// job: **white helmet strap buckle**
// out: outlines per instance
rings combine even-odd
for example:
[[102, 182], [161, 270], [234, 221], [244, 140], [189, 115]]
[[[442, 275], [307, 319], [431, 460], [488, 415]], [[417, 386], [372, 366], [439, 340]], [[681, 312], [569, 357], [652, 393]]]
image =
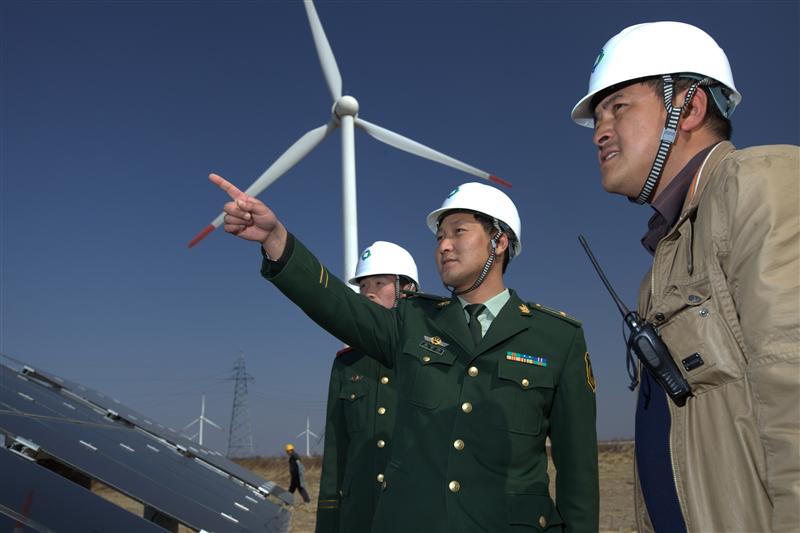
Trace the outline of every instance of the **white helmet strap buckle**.
[[699, 86], [708, 84], [709, 79], [705, 78], [692, 83], [687, 92], [685, 100], [681, 107], [672, 106], [674, 87], [672, 75], [663, 75], [663, 95], [665, 107], [668, 113], [662, 133], [658, 150], [648, 176], [638, 196], [634, 201], [638, 204], [644, 204], [650, 200], [661, 177], [667, 159], [676, 138], [678, 125], [683, 112], [691, 102]]

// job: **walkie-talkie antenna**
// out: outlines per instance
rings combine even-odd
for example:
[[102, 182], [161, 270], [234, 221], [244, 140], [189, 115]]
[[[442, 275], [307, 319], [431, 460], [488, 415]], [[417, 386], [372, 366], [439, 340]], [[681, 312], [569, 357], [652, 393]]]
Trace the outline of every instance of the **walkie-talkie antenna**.
[[623, 320], [631, 331], [626, 343], [627, 349], [626, 364], [631, 383], [629, 387], [632, 391], [637, 386], [638, 380], [632, 351], [679, 408], [685, 405], [686, 399], [692, 395], [690, 385], [680, 372], [666, 345], [662, 340], [657, 329], [645, 320], [641, 320], [637, 312], [629, 310], [614, 291], [590, 249], [587, 240], [579, 234], [579, 241], [585, 250], [598, 274], [623, 316]]
[[603, 271], [594, 256], [589, 246], [587, 241], [583, 235], [578, 236], [579, 241], [589, 257], [597, 273], [615, 302], [623, 317], [626, 318], [631, 314], [629, 310], [618, 296], [607, 279]]

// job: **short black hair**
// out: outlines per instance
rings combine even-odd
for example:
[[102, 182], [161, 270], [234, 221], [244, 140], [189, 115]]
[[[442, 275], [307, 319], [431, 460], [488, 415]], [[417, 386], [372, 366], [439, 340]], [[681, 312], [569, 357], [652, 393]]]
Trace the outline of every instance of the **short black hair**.
[[[724, 116], [716, 104], [707, 86], [700, 86], [707, 96], [708, 104], [703, 124], [707, 126], [714, 134], [724, 140], [730, 140], [733, 130], [731, 121]], [[651, 88], [659, 98], [663, 98], [663, 80], [661, 76], [653, 76], [623, 82], [612, 86], [597, 93], [590, 101], [590, 111], [593, 115], [597, 105], [609, 95], [626, 87], [637, 83], [641, 83]], [[674, 82], [674, 94], [687, 89], [697, 79], [685, 77], [679, 77]]]

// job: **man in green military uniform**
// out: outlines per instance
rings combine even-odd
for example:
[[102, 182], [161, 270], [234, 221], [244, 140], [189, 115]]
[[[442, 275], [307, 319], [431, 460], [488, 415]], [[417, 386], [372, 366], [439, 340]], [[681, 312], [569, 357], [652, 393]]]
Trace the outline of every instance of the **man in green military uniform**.
[[[597, 531], [599, 508], [594, 386], [581, 325], [565, 315], [526, 303], [503, 283], [503, 267], [521, 251], [521, 226], [515, 205], [502, 191], [477, 183], [464, 184], [449, 195], [441, 209], [431, 212], [427, 221], [438, 237], [435, 257], [442, 281], [453, 290], [449, 299], [407, 298], [390, 311], [353, 293], [289, 233], [265, 204], [244, 194], [221, 177], [213, 175], [209, 178], [235, 200], [225, 205], [225, 231], [262, 244], [262, 274], [324, 328], [343, 341], [396, 370], [398, 409], [394, 441], [372, 530], [380, 532]], [[555, 504], [548, 493], [546, 438], [550, 437], [552, 456], [557, 470]]]
[[[316, 533], [354, 533], [369, 532], [389, 456], [390, 445], [396, 417], [395, 371], [351, 347], [338, 351], [332, 367], [328, 396], [324, 453], [321, 477], [316, 529]], [[363, 251], [359, 259], [355, 275], [348, 283], [358, 286], [360, 293], [368, 299], [388, 309], [394, 309], [405, 294], [401, 291], [413, 291], [419, 288], [417, 267], [412, 256], [399, 245], [383, 241], [377, 241]]]

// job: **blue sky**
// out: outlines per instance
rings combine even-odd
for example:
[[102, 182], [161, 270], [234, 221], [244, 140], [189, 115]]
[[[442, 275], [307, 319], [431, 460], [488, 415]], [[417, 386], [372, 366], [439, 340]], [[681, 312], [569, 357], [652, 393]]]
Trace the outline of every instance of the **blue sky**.
[[[231, 415], [234, 358], [243, 350], [251, 376], [249, 402], [257, 452], [273, 455], [311, 421], [312, 430], [321, 435], [330, 363], [341, 343], [323, 332], [259, 276], [259, 249], [217, 231], [190, 251], [186, 243], [216, 216], [226, 198], [206, 180], [212, 170], [245, 187], [303, 133], [329, 121], [331, 104], [301, 2], [183, 1], [3, 2], [2, 7], [2, 156], [0, 163], [0, 352], [116, 396], [119, 400], [176, 428], [198, 417], [202, 393], [207, 395], [207, 415], [226, 429]], [[798, 2], [784, 2], [420, 2], [317, 2], [317, 8], [342, 73], [345, 92], [359, 98], [360, 116], [507, 179], [522, 218], [524, 251], [508, 270], [507, 283], [526, 299], [564, 310], [583, 321], [598, 383], [598, 430], [601, 438], [631, 437], [635, 396], [627, 390], [620, 317], [577, 242], [577, 234], [584, 233], [621, 296], [631, 307], [650, 258], [638, 243], [651, 211], [601, 190], [590, 131], [572, 124], [568, 112], [586, 90], [590, 68], [604, 41], [627, 25], [656, 20], [681, 20], [705, 28], [727, 52], [743, 101], [733, 118], [735, 145], [800, 142]], [[360, 249], [377, 240], [397, 241], [416, 257], [424, 290], [443, 293], [433, 262], [434, 239], [423, 221], [453, 187], [473, 178], [381, 144], [356, 131]], [[337, 133], [261, 195], [291, 230], [336, 272], [342, 271], [340, 137]], [[209, 427], [206, 443], [225, 452], [228, 434]]]

